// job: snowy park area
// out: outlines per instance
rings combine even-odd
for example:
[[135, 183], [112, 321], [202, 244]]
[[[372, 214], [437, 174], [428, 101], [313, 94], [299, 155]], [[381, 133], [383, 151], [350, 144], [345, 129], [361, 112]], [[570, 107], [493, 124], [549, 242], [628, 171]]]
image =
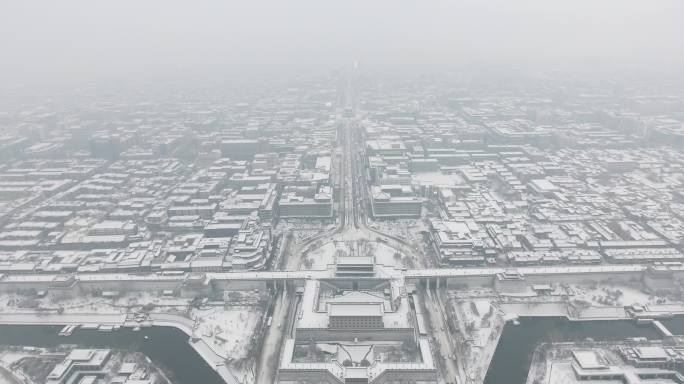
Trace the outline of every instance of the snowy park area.
[[643, 288], [637, 285], [632, 286], [624, 285], [617, 285], [602, 283], [597, 283], [590, 285], [570, 285], [566, 288], [569, 296], [573, 299], [589, 303], [593, 306], [627, 306], [638, 305], [661, 304], [670, 302], [667, 298], [646, 292]]
[[0, 312], [10, 313], [32, 311], [48, 311], [62, 313], [82, 313], [105, 314], [115, 314], [140, 311], [140, 310], [149, 311], [162, 310], [167, 313], [184, 313], [190, 303], [190, 299], [178, 297], [158, 295], [146, 292], [133, 292], [113, 297], [106, 297], [102, 295], [84, 295], [71, 298], [61, 298], [48, 295], [42, 297], [34, 293], [27, 292], [26, 294], [13, 293], [0, 295]]
[[202, 339], [216, 355], [220, 356], [229, 364], [231, 372], [238, 377], [249, 377], [252, 373], [253, 360], [258, 342], [258, 331], [262, 325], [265, 305], [264, 298], [261, 293], [249, 291], [226, 291], [222, 301], [211, 301], [135, 292], [113, 297], [87, 295], [71, 298], [61, 298], [49, 296], [40, 296], [33, 292], [0, 295], [0, 314], [37, 314], [40, 318], [64, 316], [72, 320], [76, 318], [103, 320], [100, 316], [109, 316], [108, 321], [124, 321], [127, 313], [129, 322], [134, 317], [136, 321], [157, 320], [176, 322], [189, 328], [194, 328], [194, 335]]
[[256, 306], [238, 306], [229, 308], [219, 307], [194, 310], [191, 317], [197, 321], [196, 334], [211, 344], [217, 353], [233, 360], [241, 360], [249, 357], [255, 335], [255, 331], [263, 318], [263, 312]]
[[470, 378], [483, 379], [487, 365], [481, 362], [491, 359], [497, 344], [496, 342], [503, 328], [504, 321], [499, 310], [493, 305], [494, 297], [481, 296], [478, 292], [473, 298], [451, 297], [448, 303], [448, 310], [453, 312], [458, 323], [457, 325], [464, 342], [458, 343], [459, 355], [465, 356], [464, 368]]
[[319, 235], [321, 232], [335, 228], [335, 223], [330, 219], [284, 219], [279, 221], [275, 229], [275, 232], [280, 233], [292, 232], [296, 243], [301, 243], [316, 235]]

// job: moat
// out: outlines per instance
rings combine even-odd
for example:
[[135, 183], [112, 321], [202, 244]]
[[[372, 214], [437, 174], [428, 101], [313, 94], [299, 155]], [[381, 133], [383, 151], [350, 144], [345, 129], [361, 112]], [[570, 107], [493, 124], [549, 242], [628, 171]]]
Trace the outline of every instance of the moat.
[[[102, 332], [94, 330], [76, 330], [70, 337], [57, 336], [61, 326], [1, 325], [0, 330], [0, 345], [20, 345], [40, 347], [50, 347], [62, 344], [74, 344], [86, 347], [127, 349], [143, 353], [168, 374], [174, 383], [183, 384], [198, 383], [219, 384], [224, 383], [219, 376], [197, 353], [189, 344], [187, 335], [177, 329], [168, 327], [150, 327], [137, 332], [126, 328], [112, 332]], [[510, 322], [506, 324], [485, 379], [485, 384], [521, 384], [525, 383], [534, 348], [541, 342], [582, 340], [590, 338], [596, 341], [614, 341], [634, 337], [642, 337], [650, 339], [661, 339], [660, 335], [654, 327], [639, 325], [631, 320], [571, 321], [562, 317], [521, 317], [516, 325]], [[684, 315], [662, 321], [674, 334], [684, 334]]]

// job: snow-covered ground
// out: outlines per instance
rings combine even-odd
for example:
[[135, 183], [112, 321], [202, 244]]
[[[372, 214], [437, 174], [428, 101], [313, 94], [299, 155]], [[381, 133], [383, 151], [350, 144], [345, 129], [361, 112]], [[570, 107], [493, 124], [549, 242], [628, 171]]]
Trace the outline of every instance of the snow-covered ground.
[[14, 350], [3, 350], [0, 354], [0, 364], [8, 366], [24, 357], [32, 355], [27, 351], [18, 350], [12, 351]]
[[306, 255], [306, 258], [303, 263], [302, 269], [318, 270], [325, 269], [329, 264], [333, 264], [335, 259], [335, 255], [338, 251], [345, 255], [349, 255], [349, 244], [345, 242], [327, 242], [320, 247], [314, 249]]
[[[420, 219], [400, 219], [396, 220], [369, 220], [369, 226], [372, 228], [380, 231], [403, 239], [413, 244], [419, 244], [422, 242], [421, 231], [427, 231], [428, 229], [425, 223]], [[375, 240], [375, 235], [370, 238]]]
[[503, 327], [503, 319], [500, 312], [493, 304], [496, 298], [483, 296], [478, 291], [473, 298], [452, 298], [449, 302], [450, 306], [455, 312], [459, 327], [465, 340], [458, 348], [460, 355], [464, 357], [462, 361], [468, 377], [473, 378], [478, 382], [483, 379], [487, 368], [487, 362], [491, 359], [496, 346], [496, 342]]
[[395, 249], [385, 244], [381, 243], [372, 243], [375, 247], [375, 253], [376, 263], [391, 266], [405, 267], [409, 267], [405, 261], [404, 255], [399, 252]]
[[593, 306], [619, 306], [642, 305], [661, 303], [666, 303], [668, 299], [649, 294], [637, 286], [615, 285], [610, 285], [598, 283], [594, 285], [569, 285], [567, 288], [568, 293], [574, 300], [581, 300], [589, 303]]
[[[222, 302], [211, 302], [199, 309], [190, 309], [191, 299], [185, 298], [160, 296], [143, 292], [134, 292], [114, 298], [106, 298], [91, 295], [66, 299], [58, 299], [50, 297], [38, 298], [34, 296], [11, 294], [0, 295], [0, 313], [23, 313], [38, 310], [51, 310], [54, 314], [59, 309], [63, 314], [77, 315], [137, 313], [143, 309], [156, 313], [171, 314], [189, 317], [197, 323], [196, 335], [203, 338], [207, 344], [211, 346], [217, 354], [224, 356], [231, 361], [231, 369], [238, 378], [251, 375], [251, 362], [243, 363], [248, 356], [251, 347], [255, 346], [257, 341], [255, 332], [263, 317], [263, 310], [257, 304], [261, 297], [257, 292], [237, 292], [236, 300], [225, 306]], [[229, 300], [231, 295], [227, 295]]]
[[200, 336], [218, 354], [226, 357], [229, 364], [229, 368], [233, 375], [244, 382], [254, 382], [253, 371], [252, 367], [254, 362], [253, 358], [259, 335], [255, 335], [257, 328], [263, 319], [263, 311], [257, 306], [237, 307], [227, 308], [218, 307], [206, 309], [194, 310], [191, 315], [197, 322], [196, 335]]
[[207, 309], [195, 310], [191, 313], [193, 318], [197, 319], [197, 329], [196, 334], [212, 344], [215, 348], [216, 352], [234, 360], [238, 360], [246, 358], [249, 351], [249, 347], [256, 328], [262, 319], [263, 312], [253, 305], [248, 307], [232, 307], [228, 308], [218, 307]]
[[81, 313], [114, 314], [136, 311], [144, 306], [155, 309], [164, 308], [169, 312], [183, 311], [188, 305], [190, 300], [185, 298], [161, 296], [145, 292], [134, 292], [113, 298], [89, 295], [61, 299], [49, 296], [43, 298], [14, 294], [6, 294], [0, 295], [0, 312], [15, 313], [34, 309], [51, 310], [60, 310], [64, 313]]
[[298, 243], [302, 243], [311, 237], [319, 234], [324, 231], [329, 230], [335, 227], [334, 221], [329, 219], [324, 220], [318, 219], [284, 219], [279, 222], [275, 229], [274, 233], [283, 233], [291, 230], [294, 236], [294, 241]]
[[112, 300], [98, 297], [88, 296], [78, 297], [70, 299], [58, 299], [46, 297], [42, 298], [37, 298], [14, 294], [5, 294], [0, 296], [0, 312], [12, 313], [23, 312], [34, 310], [56, 310], [63, 308], [63, 313], [81, 313], [112, 314], [121, 313], [122, 309], [115, 306]]
[[[453, 310], [464, 339], [459, 348], [467, 374], [478, 381], [484, 377], [487, 362], [490, 360], [496, 346], [496, 340], [499, 336], [505, 320], [522, 315], [556, 316], [569, 314], [569, 303], [584, 302], [587, 307], [596, 311], [635, 305], [658, 307], [658, 304], [672, 304], [674, 299], [662, 297], [652, 294], [643, 289], [640, 283], [624, 284], [596, 283], [592, 284], [581, 284], [559, 285], [548, 295], [536, 295], [502, 296], [489, 287], [475, 290], [449, 291], [449, 307]], [[620, 317], [610, 312], [604, 312], [606, 317]]]

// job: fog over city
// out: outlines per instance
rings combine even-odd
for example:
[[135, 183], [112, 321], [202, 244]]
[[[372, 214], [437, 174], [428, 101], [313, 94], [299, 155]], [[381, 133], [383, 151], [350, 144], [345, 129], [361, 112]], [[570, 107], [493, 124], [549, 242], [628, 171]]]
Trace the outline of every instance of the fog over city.
[[684, 384], [684, 0], [54, 0], [0, 0], [0, 384]]
[[680, 72], [684, 63], [683, 24], [684, 4], [677, 0], [605, 0], [597, 1], [487, 0], [417, 1], [413, 0], [341, 1], [298, 0], [290, 1], [235, 1], [203, 0], [190, 2], [177, 0], [123, 1], [66, 0], [62, 1], [4, 1], [0, 7], [0, 44], [2, 51], [1, 75], [4, 81], [106, 81], [110, 79], [205, 79], [269, 74], [277, 76], [338, 68], [340, 62], [357, 60], [370, 70], [389, 73], [399, 72], [410, 73], [468, 68], [591, 70], [609, 74], [622, 70], [646, 69], [652, 72]]

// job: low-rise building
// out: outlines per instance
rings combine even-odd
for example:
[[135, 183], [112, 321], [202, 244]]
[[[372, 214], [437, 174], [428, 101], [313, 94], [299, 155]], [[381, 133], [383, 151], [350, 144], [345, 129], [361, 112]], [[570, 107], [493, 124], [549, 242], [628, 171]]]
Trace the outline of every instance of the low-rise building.
[[315, 193], [305, 193], [306, 191], [287, 189], [283, 193], [278, 204], [279, 218], [331, 218], [333, 215], [333, 197], [332, 188], [328, 186], [320, 186]]
[[372, 215], [376, 218], [390, 218], [413, 217], [420, 217], [422, 208], [422, 200], [415, 195], [411, 187], [407, 185], [380, 185], [371, 187], [371, 195]]

